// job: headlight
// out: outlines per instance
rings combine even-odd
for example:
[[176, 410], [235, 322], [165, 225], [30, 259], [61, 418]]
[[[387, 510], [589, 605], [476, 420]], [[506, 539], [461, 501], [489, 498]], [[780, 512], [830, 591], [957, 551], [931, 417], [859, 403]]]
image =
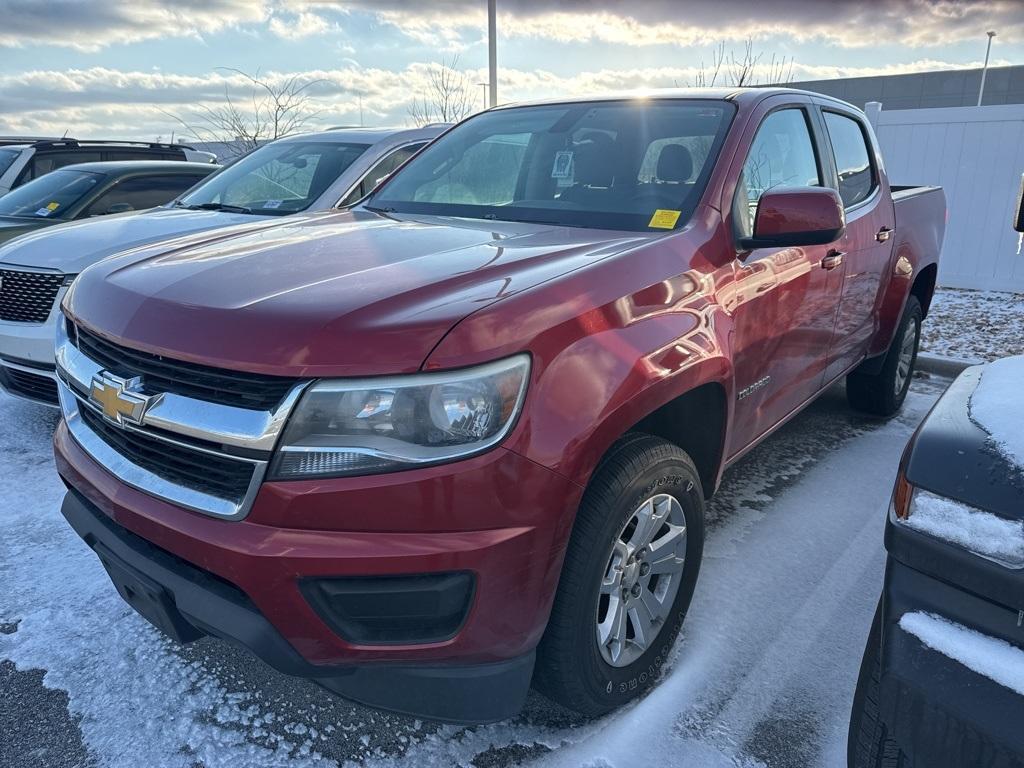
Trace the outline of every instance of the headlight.
[[912, 486], [901, 475], [897, 481], [892, 510], [894, 522], [935, 538], [959, 546], [981, 557], [1014, 569], [1024, 568], [1024, 521], [1004, 518], [978, 508]]
[[464, 370], [357, 380], [320, 380], [306, 391], [291, 417], [272, 467], [272, 479], [289, 479], [374, 474], [451, 461], [481, 452], [499, 443], [509, 431], [521, 407], [529, 374], [530, 360], [525, 354]]

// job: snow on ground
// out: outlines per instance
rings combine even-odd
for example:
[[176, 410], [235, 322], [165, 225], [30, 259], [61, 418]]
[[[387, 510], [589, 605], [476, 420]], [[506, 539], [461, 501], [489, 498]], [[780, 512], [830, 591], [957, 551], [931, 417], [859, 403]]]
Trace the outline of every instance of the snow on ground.
[[[492, 768], [511, 765], [620, 767], [644, 764], [786, 768], [840, 765], [845, 758], [845, 734], [858, 666], [881, 583], [883, 563], [882, 530], [891, 486], [902, 447], [940, 390], [934, 383], [917, 380], [902, 415], [887, 423], [850, 414], [838, 388], [731, 469], [709, 509], [705, 561], [691, 611], [664, 680], [644, 700], [606, 718], [588, 722], [532, 694], [524, 713], [512, 721], [476, 728], [441, 726], [370, 711], [333, 697], [306, 681], [285, 678], [243, 652], [211, 638], [181, 648], [161, 636], [119, 599], [95, 557], [67, 526], [58, 510], [62, 489], [54, 471], [48, 441], [56, 420], [51, 412], [0, 396], [0, 575], [0, 659], [11, 659], [22, 676], [32, 669], [45, 669], [44, 686], [67, 692], [70, 728], [77, 717], [82, 745], [97, 766], [203, 766], [470, 766]], [[12, 768], [51, 763], [32, 761], [33, 742]], [[14, 723], [0, 723], [0, 733], [25, 732]], [[53, 733], [53, 745], [68, 735]]]
[[938, 288], [933, 298], [928, 316], [923, 323], [921, 349], [932, 354], [969, 360], [986, 361], [1024, 353], [1024, 294], [944, 288]]
[[985, 635], [936, 615], [922, 612], [903, 614], [899, 623], [900, 628], [918, 638], [928, 647], [1017, 693], [1024, 696], [1024, 651], [1002, 640]]
[[[1020, 426], [1024, 420], [1024, 354], [992, 362], [984, 368], [978, 386], [971, 395], [969, 407], [970, 418], [988, 433], [993, 444], [1008, 459], [1024, 471], [1024, 434]], [[1024, 330], [1024, 318], [1022, 316], [1020, 330]]]
[[908, 527], [960, 545], [986, 557], [998, 560], [1011, 567], [1024, 567], [1024, 522], [1002, 518], [988, 512], [918, 489], [914, 495], [912, 514], [904, 521]]

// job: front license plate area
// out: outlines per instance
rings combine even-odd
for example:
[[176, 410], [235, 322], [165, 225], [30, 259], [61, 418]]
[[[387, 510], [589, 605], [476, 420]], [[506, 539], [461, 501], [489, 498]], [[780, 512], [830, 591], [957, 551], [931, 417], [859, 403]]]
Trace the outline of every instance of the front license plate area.
[[204, 633], [188, 622], [178, 610], [168, 590], [119, 558], [101, 544], [96, 543], [94, 549], [120, 596], [144, 618], [168, 636], [180, 643], [188, 643], [201, 637]]

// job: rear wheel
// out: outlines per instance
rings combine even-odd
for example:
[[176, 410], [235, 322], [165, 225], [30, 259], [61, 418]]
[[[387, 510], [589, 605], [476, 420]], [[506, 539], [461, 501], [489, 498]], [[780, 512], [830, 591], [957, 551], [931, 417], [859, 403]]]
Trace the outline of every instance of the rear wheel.
[[687, 453], [666, 441], [647, 435], [630, 435], [615, 446], [595, 474], [583, 498], [567, 551], [559, 588], [545, 634], [540, 644], [534, 681], [537, 689], [565, 706], [590, 716], [605, 713], [633, 699], [653, 683], [674, 644], [693, 594], [702, 555], [704, 501], [698, 474]]
[[853, 704], [848, 736], [848, 768], [912, 768], [911, 760], [888, 735], [886, 727], [879, 717], [880, 688], [881, 605], [879, 604], [872, 626], [862, 662]]
[[882, 416], [891, 416], [899, 410], [905, 400], [917, 359], [923, 315], [921, 306], [916, 296], [910, 296], [881, 368], [877, 373], [866, 373], [860, 368], [847, 375], [846, 388], [849, 403], [856, 409]]

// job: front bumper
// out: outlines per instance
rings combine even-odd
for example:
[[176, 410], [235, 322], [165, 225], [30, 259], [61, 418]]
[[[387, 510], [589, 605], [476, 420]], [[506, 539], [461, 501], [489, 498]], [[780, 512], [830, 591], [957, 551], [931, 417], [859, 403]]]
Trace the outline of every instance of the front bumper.
[[890, 558], [883, 601], [880, 716], [903, 751], [912, 757], [915, 765], [955, 768], [971, 765], [991, 767], [1024, 766], [1024, 696], [970, 669], [960, 661], [928, 647], [917, 636], [900, 628], [899, 621], [906, 613], [927, 612], [1020, 648], [1024, 646], [1024, 628], [1018, 626], [1019, 611], [987, 600], [918, 571]]
[[0, 386], [13, 395], [52, 406], [58, 406], [54, 357], [55, 321], [56, 312], [52, 312], [44, 324], [0, 322]]
[[[264, 484], [244, 521], [220, 520], [179, 508], [117, 481], [80, 448], [62, 423], [54, 436], [58, 471], [73, 491], [64, 506], [69, 520], [92, 547], [94, 540], [171, 593], [175, 605], [189, 625], [245, 646], [285, 673], [313, 678], [343, 695], [379, 707], [442, 720], [479, 722], [505, 718], [519, 709], [529, 683], [535, 647], [545, 627], [581, 489], [555, 473], [501, 448], [456, 464], [361, 478]], [[448, 573], [471, 572], [475, 586], [467, 617], [453, 636], [429, 643], [356, 643], [333, 630], [304, 596], [301, 585], [311, 579]], [[170, 579], [158, 566], [161, 552], [208, 579]], [[203, 583], [225, 585], [237, 599], [229, 608]], [[191, 597], [178, 597], [187, 582]], [[123, 544], [125, 537], [141, 546]]]

